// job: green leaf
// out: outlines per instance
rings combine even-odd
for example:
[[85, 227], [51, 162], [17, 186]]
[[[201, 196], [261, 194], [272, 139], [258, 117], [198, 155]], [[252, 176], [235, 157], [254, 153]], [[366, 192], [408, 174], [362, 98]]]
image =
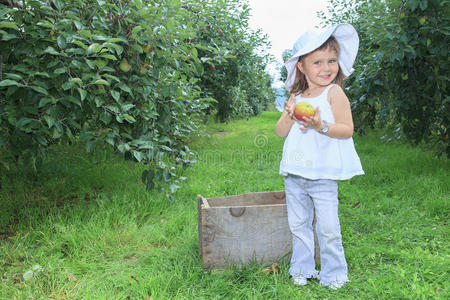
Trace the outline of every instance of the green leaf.
[[101, 98], [99, 97], [95, 97], [94, 102], [95, 100], [96, 107], [100, 107], [104, 104], [104, 100], [102, 96]]
[[60, 55], [60, 53], [56, 51], [53, 47], [49, 46], [44, 50], [44, 53], [46, 53], [54, 55]]
[[6, 28], [18, 30], [19, 29], [17, 25], [16, 24], [16, 23], [8, 21], [4, 21], [0, 22], [0, 28]]
[[3, 34], [2, 39], [4, 41], [9, 41], [13, 39], [18, 39], [18, 36], [15, 34]]
[[75, 78], [71, 78], [69, 79], [71, 82], [79, 84], [81, 86], [83, 83], [81, 79], [77, 77], [73, 77]]
[[119, 114], [120, 112], [119, 108], [115, 106], [111, 105], [107, 105], [109, 106], [106, 106], [106, 108], [116, 114]]
[[110, 85], [109, 82], [103, 79], [99, 79], [95, 81], [94, 84], [98, 84], [105, 85], [109, 86]]
[[94, 40], [98, 40], [103, 41], [108, 40], [108, 38], [104, 36], [96, 34], [94, 34], [93, 37]]
[[121, 143], [118, 147], [119, 152], [123, 153], [128, 151], [130, 150], [130, 146], [126, 143]]
[[120, 92], [113, 90], [111, 90], [111, 96], [118, 102], [120, 98]]
[[100, 115], [100, 117], [99, 117], [102, 122], [106, 125], [108, 125], [110, 122], [112, 118], [111, 114], [105, 111], [103, 111]]
[[105, 142], [113, 146], [115, 145], [115, 142], [113, 138], [112, 137], [108, 137], [104, 139]]
[[107, 42], [102, 45], [102, 46], [107, 48], [111, 48], [114, 49], [117, 54], [120, 55], [123, 53], [123, 47], [117, 44]]
[[81, 101], [85, 101], [83, 100], [85, 99], [87, 95], [87, 91], [83, 89], [79, 88], [78, 89], [78, 90], [80, 94]]
[[50, 78], [50, 75], [46, 72], [34, 72], [29, 75], [31, 76], [41, 76], [45, 77]]
[[428, 6], [428, 0], [423, 0], [421, 1], [420, 2], [420, 7], [423, 12]]
[[132, 30], [132, 35], [134, 35], [143, 30], [143, 27], [139, 25], [137, 26], [135, 26]]
[[15, 127], [19, 129], [20, 130], [26, 129], [23, 127], [25, 126], [32, 122], [34, 120], [30, 118], [22, 117], [24, 118], [20, 118], [17, 122]]
[[108, 61], [100, 59], [96, 59], [95, 62], [96, 65], [98, 69], [101, 69], [105, 67], [106, 65], [107, 67]]
[[92, 39], [93, 35], [91, 32], [92, 31], [86, 30], [82, 29], [84, 30], [78, 30], [78, 32], [79, 34], [84, 36], [90, 39]]
[[58, 36], [57, 41], [58, 46], [62, 49], [66, 49], [67, 45], [67, 43], [66, 39], [62, 36]]
[[35, 135], [34, 137], [39, 143], [40, 144], [44, 146], [48, 146], [48, 142], [47, 141], [43, 136], [39, 135]]
[[56, 128], [55, 126], [53, 130], [52, 138], [57, 139], [61, 137], [63, 133], [62, 130], [58, 130], [57, 126]]
[[112, 60], [117, 60], [117, 59], [114, 55], [108, 54], [101, 54], [100, 57]]
[[55, 69], [54, 72], [56, 74], [63, 74], [68, 72], [66, 71], [68, 71], [66, 67], [62, 67], [62, 68]]
[[80, 22], [76, 20], [73, 20], [73, 22], [77, 29], [78, 30], [80, 31], [81, 30], [84, 28], [84, 25]]
[[47, 28], [52, 28], [53, 26], [54, 25], [47, 21], [40, 21], [36, 23], [36, 25]]
[[68, 101], [77, 105], [81, 107], [82, 105], [83, 104], [79, 101], [81, 100], [73, 96], [67, 96], [62, 99], [67, 100], [68, 100]]
[[168, 97], [170, 94], [170, 87], [168, 86], [163, 86], [161, 92], [163, 96], [164, 97]]
[[87, 53], [88, 55], [100, 52], [101, 48], [102, 49], [101, 45], [97, 43], [94, 43], [90, 45], [87, 49]]
[[85, 59], [86, 64], [93, 70], [95, 69], [96, 65], [95, 61], [89, 59]]
[[66, 134], [71, 142], [72, 143], [76, 142], [75, 141], [75, 139], [69, 127], [66, 126]]
[[55, 123], [55, 119], [53, 117], [46, 115], [43, 117], [44, 119], [47, 123], [49, 128], [52, 128], [53, 127]]
[[23, 85], [14, 80], [6, 79], [7, 80], [0, 81], [0, 87], [10, 86], [14, 85], [20, 87], [24, 86]]
[[123, 42], [127, 43], [127, 40], [120, 38], [111, 38], [107, 40], [107, 42], [114, 43], [119, 42]]
[[411, 9], [411, 11], [415, 11], [419, 4], [419, 1], [421, 0], [409, 0], [408, 3]]
[[141, 152], [134, 150], [132, 150], [133, 155], [135, 159], [139, 162], [141, 162], [143, 158], [143, 154]]
[[39, 108], [43, 107], [49, 103], [53, 102], [52, 101], [52, 98], [48, 97], [43, 97], [45, 98], [41, 98], [41, 99], [38, 106]]
[[29, 87], [36, 91], [45, 95], [49, 95], [46, 89], [43, 88], [39, 86], [31, 86]]
[[8, 78], [16, 81], [21, 80], [24, 78], [21, 75], [13, 73], [5, 73], [6, 77], [8, 77]]
[[88, 46], [82, 42], [77, 40], [78, 41], [74, 41], [73, 44], [77, 45], [86, 50], [88, 49]]
[[129, 104], [125, 104], [121, 106], [121, 108], [122, 112], [126, 112], [131, 109], [135, 107], [135, 105], [133, 104], [127, 103]]
[[66, 82], [60, 87], [64, 88], [62, 89], [66, 91], [74, 87], [76, 85], [73, 82], [69, 81], [67, 82]]
[[137, 52], [141, 54], [144, 52], [143, 48], [138, 44], [134, 44], [130, 46], [132, 47], [131, 48]]
[[132, 123], [136, 122], [136, 119], [135, 118], [128, 114], [124, 114], [123, 113], [122, 118], [125, 120], [132, 124]]
[[114, 80], [118, 82], [120, 82], [120, 79], [118, 77], [108, 74], [102, 74], [103, 77]]
[[118, 87], [122, 90], [128, 93], [132, 96], [133, 96], [131, 89], [126, 85], [122, 83], [118, 84]]
[[12, 14], [12, 13], [16, 12], [16, 10], [11, 8], [4, 8], [0, 10], [0, 17], [2, 17], [8, 14]]

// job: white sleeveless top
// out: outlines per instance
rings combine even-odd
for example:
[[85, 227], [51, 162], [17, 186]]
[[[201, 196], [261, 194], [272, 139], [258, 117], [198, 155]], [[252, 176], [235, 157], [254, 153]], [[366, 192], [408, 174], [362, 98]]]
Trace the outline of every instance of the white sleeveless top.
[[[284, 144], [282, 158], [280, 165], [280, 174], [285, 176], [289, 173], [313, 180], [318, 179], [347, 180], [357, 175], [364, 175], [360, 160], [354, 146], [352, 137], [344, 139], [332, 138], [322, 134], [309, 127], [305, 132], [300, 130], [301, 125], [295, 122], [292, 126]], [[302, 101], [309, 103], [315, 108], [319, 107], [320, 116], [322, 120], [326, 120], [330, 124], [334, 124], [335, 120], [329, 103], [327, 99], [329, 90], [334, 85], [329, 85], [319, 96], [312, 98], [304, 98], [300, 95], [296, 96], [295, 103]]]

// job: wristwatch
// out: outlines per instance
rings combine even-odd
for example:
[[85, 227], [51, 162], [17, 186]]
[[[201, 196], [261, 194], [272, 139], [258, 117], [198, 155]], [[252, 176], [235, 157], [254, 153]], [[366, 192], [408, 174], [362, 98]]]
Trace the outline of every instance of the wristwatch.
[[329, 129], [328, 124], [326, 120], [322, 120], [323, 124], [324, 122], [324, 126], [319, 132], [319, 133], [324, 134], [326, 134], [327, 133]]

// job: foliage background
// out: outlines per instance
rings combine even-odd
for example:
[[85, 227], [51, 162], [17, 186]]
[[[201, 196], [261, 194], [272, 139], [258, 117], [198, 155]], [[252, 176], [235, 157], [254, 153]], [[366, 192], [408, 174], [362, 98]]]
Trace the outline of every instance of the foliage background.
[[31, 0], [0, 5], [0, 65], [0, 169], [4, 172], [16, 166], [33, 166], [36, 172], [52, 145], [83, 143], [89, 152], [96, 146], [108, 145], [125, 157], [143, 163], [149, 168], [141, 175], [149, 190], [157, 186], [169, 196], [181, 185], [183, 170], [195, 161], [195, 154], [187, 145], [188, 140], [200, 131], [205, 120], [212, 115], [222, 121], [259, 114], [275, 96], [264, 68], [270, 57], [258, 54], [256, 49], [267, 44], [265, 37], [248, 29], [249, 10], [245, 2], [213, 0], [195, 1], [186, 0], [112, 1], [95, 0], [83, 1], [50, 0]]

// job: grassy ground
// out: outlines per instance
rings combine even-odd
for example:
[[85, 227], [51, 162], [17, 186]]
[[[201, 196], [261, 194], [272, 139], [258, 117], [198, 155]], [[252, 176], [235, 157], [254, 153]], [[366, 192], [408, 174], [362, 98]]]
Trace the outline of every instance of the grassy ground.
[[147, 193], [139, 178], [143, 167], [122, 160], [109, 152], [100, 150], [87, 156], [79, 147], [57, 149], [57, 154], [48, 162], [36, 181], [18, 174], [2, 178], [0, 194], [0, 299], [56, 298], [89, 299], [173, 299], [449, 299], [449, 236], [450, 162], [433, 158], [431, 154], [400, 144], [382, 144], [375, 133], [354, 138], [366, 175], [340, 183], [340, 215], [344, 246], [349, 267], [350, 283], [336, 292], [320, 286], [319, 281], [310, 281], [306, 287], [294, 287], [288, 277], [288, 263], [281, 264], [281, 272], [269, 276], [262, 272], [263, 266], [251, 265], [239, 270], [203, 272], [198, 251], [196, 194], [209, 197], [283, 189], [283, 180], [278, 171], [283, 141], [275, 136], [273, 129], [280, 113], [268, 112], [258, 117], [226, 124], [211, 124], [206, 135], [195, 140], [190, 146], [199, 152], [199, 162], [184, 174], [189, 178], [185, 186], [177, 192], [173, 204], [156, 192]]

